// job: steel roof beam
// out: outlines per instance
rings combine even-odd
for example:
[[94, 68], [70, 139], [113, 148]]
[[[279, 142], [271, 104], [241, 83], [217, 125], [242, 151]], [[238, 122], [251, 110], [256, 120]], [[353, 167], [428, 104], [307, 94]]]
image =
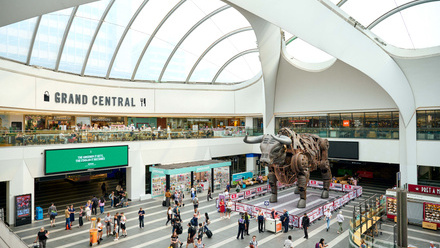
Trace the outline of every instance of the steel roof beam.
[[207, 53], [215, 46], [222, 41], [231, 36], [239, 33], [252, 30], [252, 27], [242, 27], [244, 28], [237, 29], [226, 34], [221, 37], [211, 44], [201, 55], [195, 63], [192, 68], [187, 77], [185, 81], [185, 83], [188, 83], [194, 71], [200, 62]]
[[61, 58], [67, 38], [68, 35], [76, 13], [79, 7], [80, 6], [76, 6], [72, 11], [71, 15], [66, 26], [63, 37], [61, 41], [59, 49], [55, 66], [55, 71], [58, 71], [59, 66]]
[[120, 47], [133, 23], [146, 4], [147, 4], [149, 0], [144, 0], [132, 17], [125, 29], [116, 47], [109, 65], [106, 76], [106, 79], [109, 79], [109, 76], [111, 71], [116, 57], [120, 48]]
[[158, 25], [149, 38], [142, 51], [139, 57], [135, 67], [132, 74], [131, 81], [135, 81], [134, 80], [135, 77], [141, 62], [143, 58], [145, 53], [153, 39], [162, 26], [171, 15], [187, 0], [181, 0], [167, 13]]
[[171, 53], [168, 58], [163, 68], [159, 77], [158, 81], [161, 82], [163, 76], [169, 63], [177, 50], [180, 46], [193, 31], [199, 26], [207, 20], [211, 18], [213, 16], [231, 7], [232, 6], [226, 5], [224, 6], [219, 8], [207, 15], [196, 23], [181, 39], [176, 45]]
[[254, 48], [256, 49], [249, 49], [241, 52], [237, 54], [227, 61], [226, 62], [218, 71], [214, 77], [211, 83], [212, 84], [214, 84], [216, 81], [218, 77], [228, 65], [238, 58], [250, 53], [252, 53], [259, 52], [258, 48]]
[[39, 27], [42, 17], [42, 15], [40, 15], [37, 19], [34, 30], [33, 34], [31, 39], [29, 48], [26, 63], [26, 65], [29, 65], [35, 41], [36, 37]]
[[97, 36], [104, 21], [109, 11], [113, 5], [115, 1], [116, 0], [111, 0], [103, 13], [99, 22], [96, 28], [88, 49], [85, 57], [81, 72], [81, 76], [84, 76], [85, 69], [87, 65], [90, 54]]

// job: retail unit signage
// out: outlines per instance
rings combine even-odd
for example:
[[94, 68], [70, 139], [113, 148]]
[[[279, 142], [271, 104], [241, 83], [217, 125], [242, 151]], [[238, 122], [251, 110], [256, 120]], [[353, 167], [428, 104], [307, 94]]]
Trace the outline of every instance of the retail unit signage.
[[176, 175], [184, 173], [188, 173], [192, 171], [195, 172], [200, 172], [207, 171], [213, 168], [223, 167], [230, 166], [232, 162], [227, 162], [215, 163], [207, 165], [197, 166], [179, 168], [169, 169], [163, 169], [158, 166], [153, 167], [149, 167], [149, 171], [153, 173], [159, 174], [170, 175]]
[[[107, 96], [99, 95], [91, 95], [91, 96], [84, 94], [67, 93], [63, 92], [54, 92], [54, 102], [58, 104], [62, 104], [85, 105], [101, 106], [124, 107], [136, 107], [136, 103], [143, 107], [147, 107], [147, 102], [146, 98], [142, 98], [134, 100], [134, 97]], [[43, 101], [50, 102], [50, 98], [45, 98]], [[45, 95], [49, 94], [49, 92], [45, 91]]]
[[409, 192], [413, 192], [425, 194], [434, 195], [440, 196], [440, 187], [426, 186], [418, 185], [408, 184], [408, 190]]
[[97, 147], [83, 148], [67, 149], [45, 150], [45, 175], [49, 174], [64, 173], [68, 172], [90, 170], [104, 168], [124, 166], [128, 166], [128, 145], [123, 146], [113, 146]]

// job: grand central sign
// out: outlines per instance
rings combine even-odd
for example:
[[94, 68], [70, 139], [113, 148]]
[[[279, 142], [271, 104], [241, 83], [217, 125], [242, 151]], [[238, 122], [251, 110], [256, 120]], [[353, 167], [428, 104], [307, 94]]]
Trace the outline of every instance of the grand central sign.
[[[142, 107], [147, 107], [147, 102], [146, 98], [141, 97], [139, 100], [132, 97], [108, 96], [102, 95], [95, 95], [89, 96], [85, 94], [78, 94], [59, 92], [55, 92], [53, 99], [54, 103], [61, 104], [84, 105], [102, 106], [121, 107], [136, 107], [136, 103], [137, 104]], [[45, 102], [49, 102], [52, 100], [49, 92], [45, 90], [44, 94], [44, 98], [43, 98]]]

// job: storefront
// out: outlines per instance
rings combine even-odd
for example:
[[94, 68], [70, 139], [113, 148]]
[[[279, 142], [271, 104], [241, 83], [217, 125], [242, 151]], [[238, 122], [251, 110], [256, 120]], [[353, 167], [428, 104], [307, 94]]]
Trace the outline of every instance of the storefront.
[[48, 116], [46, 119], [46, 129], [55, 130], [68, 130], [75, 127], [76, 123], [75, 122], [75, 117], [73, 116]]
[[152, 197], [163, 196], [167, 188], [172, 192], [176, 190], [181, 190], [188, 193], [192, 188], [196, 188], [199, 193], [207, 190], [211, 186], [212, 191], [224, 189], [229, 181], [230, 170], [231, 162], [228, 161], [210, 160], [208, 161], [202, 161], [174, 164], [153, 166], [149, 167], [149, 171], [151, 174], [151, 193]]
[[91, 126], [95, 128], [98, 128], [106, 126], [110, 128], [118, 128], [125, 127], [126, 125], [125, 117], [118, 117], [100, 116], [92, 116], [91, 119]]

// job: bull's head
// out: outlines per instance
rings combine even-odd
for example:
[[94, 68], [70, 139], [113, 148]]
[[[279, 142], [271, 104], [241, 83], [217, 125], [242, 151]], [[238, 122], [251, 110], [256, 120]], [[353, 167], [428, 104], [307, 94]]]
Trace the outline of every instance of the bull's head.
[[282, 135], [277, 135], [275, 136], [270, 134], [260, 135], [262, 136], [250, 137], [246, 136], [243, 142], [251, 144], [256, 143], [260, 143], [260, 149], [262, 154], [260, 159], [260, 163], [265, 166], [272, 164], [283, 164], [286, 156], [286, 152], [285, 145], [290, 145], [292, 141], [289, 137]]

